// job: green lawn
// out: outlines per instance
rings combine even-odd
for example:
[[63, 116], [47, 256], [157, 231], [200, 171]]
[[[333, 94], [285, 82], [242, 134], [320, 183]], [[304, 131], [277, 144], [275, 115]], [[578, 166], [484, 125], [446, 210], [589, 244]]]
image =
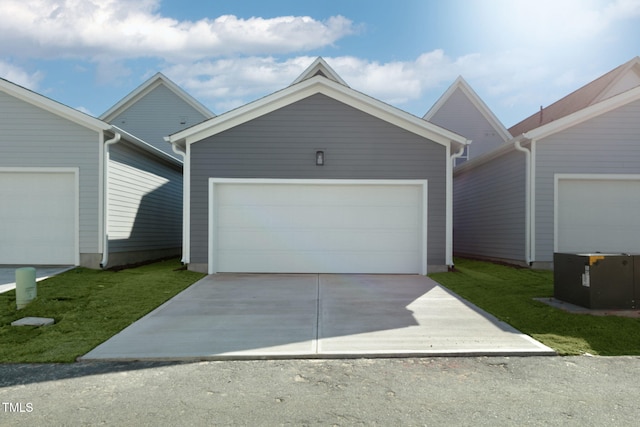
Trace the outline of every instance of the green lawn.
[[587, 353], [598, 355], [640, 355], [640, 319], [609, 316], [597, 316], [581, 314], [572, 314], [533, 300], [535, 297], [553, 297], [553, 273], [549, 271], [530, 270], [465, 259], [456, 259], [455, 272], [432, 274], [431, 278], [488, 312], [564, 355], [575, 355]]
[[[118, 271], [101, 271], [78, 268], [38, 283], [37, 298], [22, 310], [16, 310], [14, 290], [0, 295], [0, 363], [37, 362], [73, 362], [77, 357], [86, 353], [204, 276], [181, 268], [179, 260], [171, 260]], [[11, 326], [11, 321], [30, 316], [55, 318], [55, 325], [42, 327]]]

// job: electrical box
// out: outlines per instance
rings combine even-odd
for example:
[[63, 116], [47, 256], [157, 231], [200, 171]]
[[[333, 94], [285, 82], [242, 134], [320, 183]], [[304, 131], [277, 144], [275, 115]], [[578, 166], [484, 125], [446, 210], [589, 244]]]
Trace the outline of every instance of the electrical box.
[[554, 297], [559, 300], [592, 309], [634, 309], [638, 307], [637, 300], [640, 296], [640, 256], [624, 254], [578, 253], [554, 253]]

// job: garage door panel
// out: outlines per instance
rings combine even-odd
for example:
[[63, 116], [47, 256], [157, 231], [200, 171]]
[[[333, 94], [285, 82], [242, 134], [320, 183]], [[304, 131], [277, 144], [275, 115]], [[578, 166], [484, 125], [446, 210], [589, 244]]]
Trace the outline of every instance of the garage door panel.
[[216, 270], [222, 272], [267, 272], [416, 273], [422, 272], [423, 240], [423, 184], [405, 185], [342, 184], [224, 184], [214, 185], [214, 244]]
[[226, 251], [220, 254], [219, 263], [226, 267], [220, 271], [237, 272], [260, 273], [283, 273], [282, 267], [286, 266], [285, 273], [351, 273], [365, 271], [372, 274], [405, 274], [413, 271], [418, 260], [415, 252], [397, 252], [391, 255], [387, 253], [364, 253], [357, 251], [336, 251], [329, 253], [325, 251], [271, 251], [267, 253], [243, 250], [241, 251]]
[[558, 184], [557, 247], [559, 252], [623, 252], [636, 253], [640, 252], [640, 224], [637, 220], [637, 216], [640, 211], [640, 181], [629, 179], [561, 179]]
[[[255, 186], [243, 184], [225, 184], [218, 187], [218, 195], [221, 200], [219, 206], [229, 205], [234, 206], [247, 204], [252, 205], [318, 206], [343, 205], [345, 200], [350, 200], [352, 204], [364, 206], [380, 206], [378, 199], [380, 192], [380, 186], [348, 186], [339, 184], [335, 185], [304, 184], [305, 190], [292, 192], [290, 186], [278, 184], [260, 184], [260, 190], [256, 191]], [[421, 190], [414, 186], [402, 188], [398, 187], [395, 192], [387, 192], [385, 196], [389, 203], [396, 206], [416, 206], [415, 194]]]
[[[391, 207], [383, 206], [373, 207], [351, 206], [347, 205], [339, 206], [291, 206], [245, 205], [238, 207], [222, 206], [219, 211], [219, 221], [227, 226], [236, 228], [253, 227], [257, 224], [270, 227], [279, 228], [367, 228], [374, 227], [399, 228], [416, 227], [420, 220], [417, 207], [410, 210], [406, 207]], [[314, 219], [318, 217], [322, 217], [322, 222]]]
[[238, 251], [248, 248], [264, 251], [285, 249], [303, 251], [311, 250], [324, 251], [330, 251], [337, 247], [347, 250], [368, 251], [419, 251], [420, 238], [413, 231], [401, 232], [390, 230], [371, 231], [367, 230], [356, 231], [352, 230], [333, 230], [325, 232], [319, 232], [315, 230], [273, 230], [255, 229], [253, 230], [225, 230], [220, 232], [218, 236], [218, 246], [220, 251]]
[[3, 202], [0, 206], [0, 233], [2, 237], [2, 245], [0, 245], [0, 264], [74, 264], [76, 259], [76, 217], [77, 213], [76, 200], [76, 180], [74, 172], [0, 172], [0, 198]]

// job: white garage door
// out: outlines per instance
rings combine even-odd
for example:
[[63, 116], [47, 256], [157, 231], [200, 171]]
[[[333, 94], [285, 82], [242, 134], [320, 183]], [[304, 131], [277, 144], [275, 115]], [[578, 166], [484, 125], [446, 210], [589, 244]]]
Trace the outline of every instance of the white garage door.
[[14, 172], [0, 171], [0, 264], [35, 264], [70, 265], [75, 264], [77, 254], [76, 243], [76, 178], [74, 172]]
[[426, 206], [426, 181], [411, 183], [395, 184], [341, 182], [292, 184], [283, 182], [255, 183], [212, 183], [212, 235], [210, 239], [210, 272], [361, 273], [426, 273]]
[[557, 251], [562, 252], [587, 252], [640, 253], [640, 180], [634, 179], [559, 179], [558, 184], [556, 228]]

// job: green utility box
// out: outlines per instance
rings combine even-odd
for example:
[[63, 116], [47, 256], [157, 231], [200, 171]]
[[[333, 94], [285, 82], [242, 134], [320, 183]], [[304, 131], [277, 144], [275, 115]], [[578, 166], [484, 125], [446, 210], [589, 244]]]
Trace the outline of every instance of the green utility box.
[[637, 301], [640, 296], [640, 256], [624, 254], [576, 253], [554, 253], [554, 297], [559, 300], [592, 309], [634, 309], [638, 307]]
[[36, 269], [32, 267], [17, 268], [15, 273], [16, 283], [16, 301], [17, 309], [21, 309], [25, 307], [37, 297], [36, 273]]

